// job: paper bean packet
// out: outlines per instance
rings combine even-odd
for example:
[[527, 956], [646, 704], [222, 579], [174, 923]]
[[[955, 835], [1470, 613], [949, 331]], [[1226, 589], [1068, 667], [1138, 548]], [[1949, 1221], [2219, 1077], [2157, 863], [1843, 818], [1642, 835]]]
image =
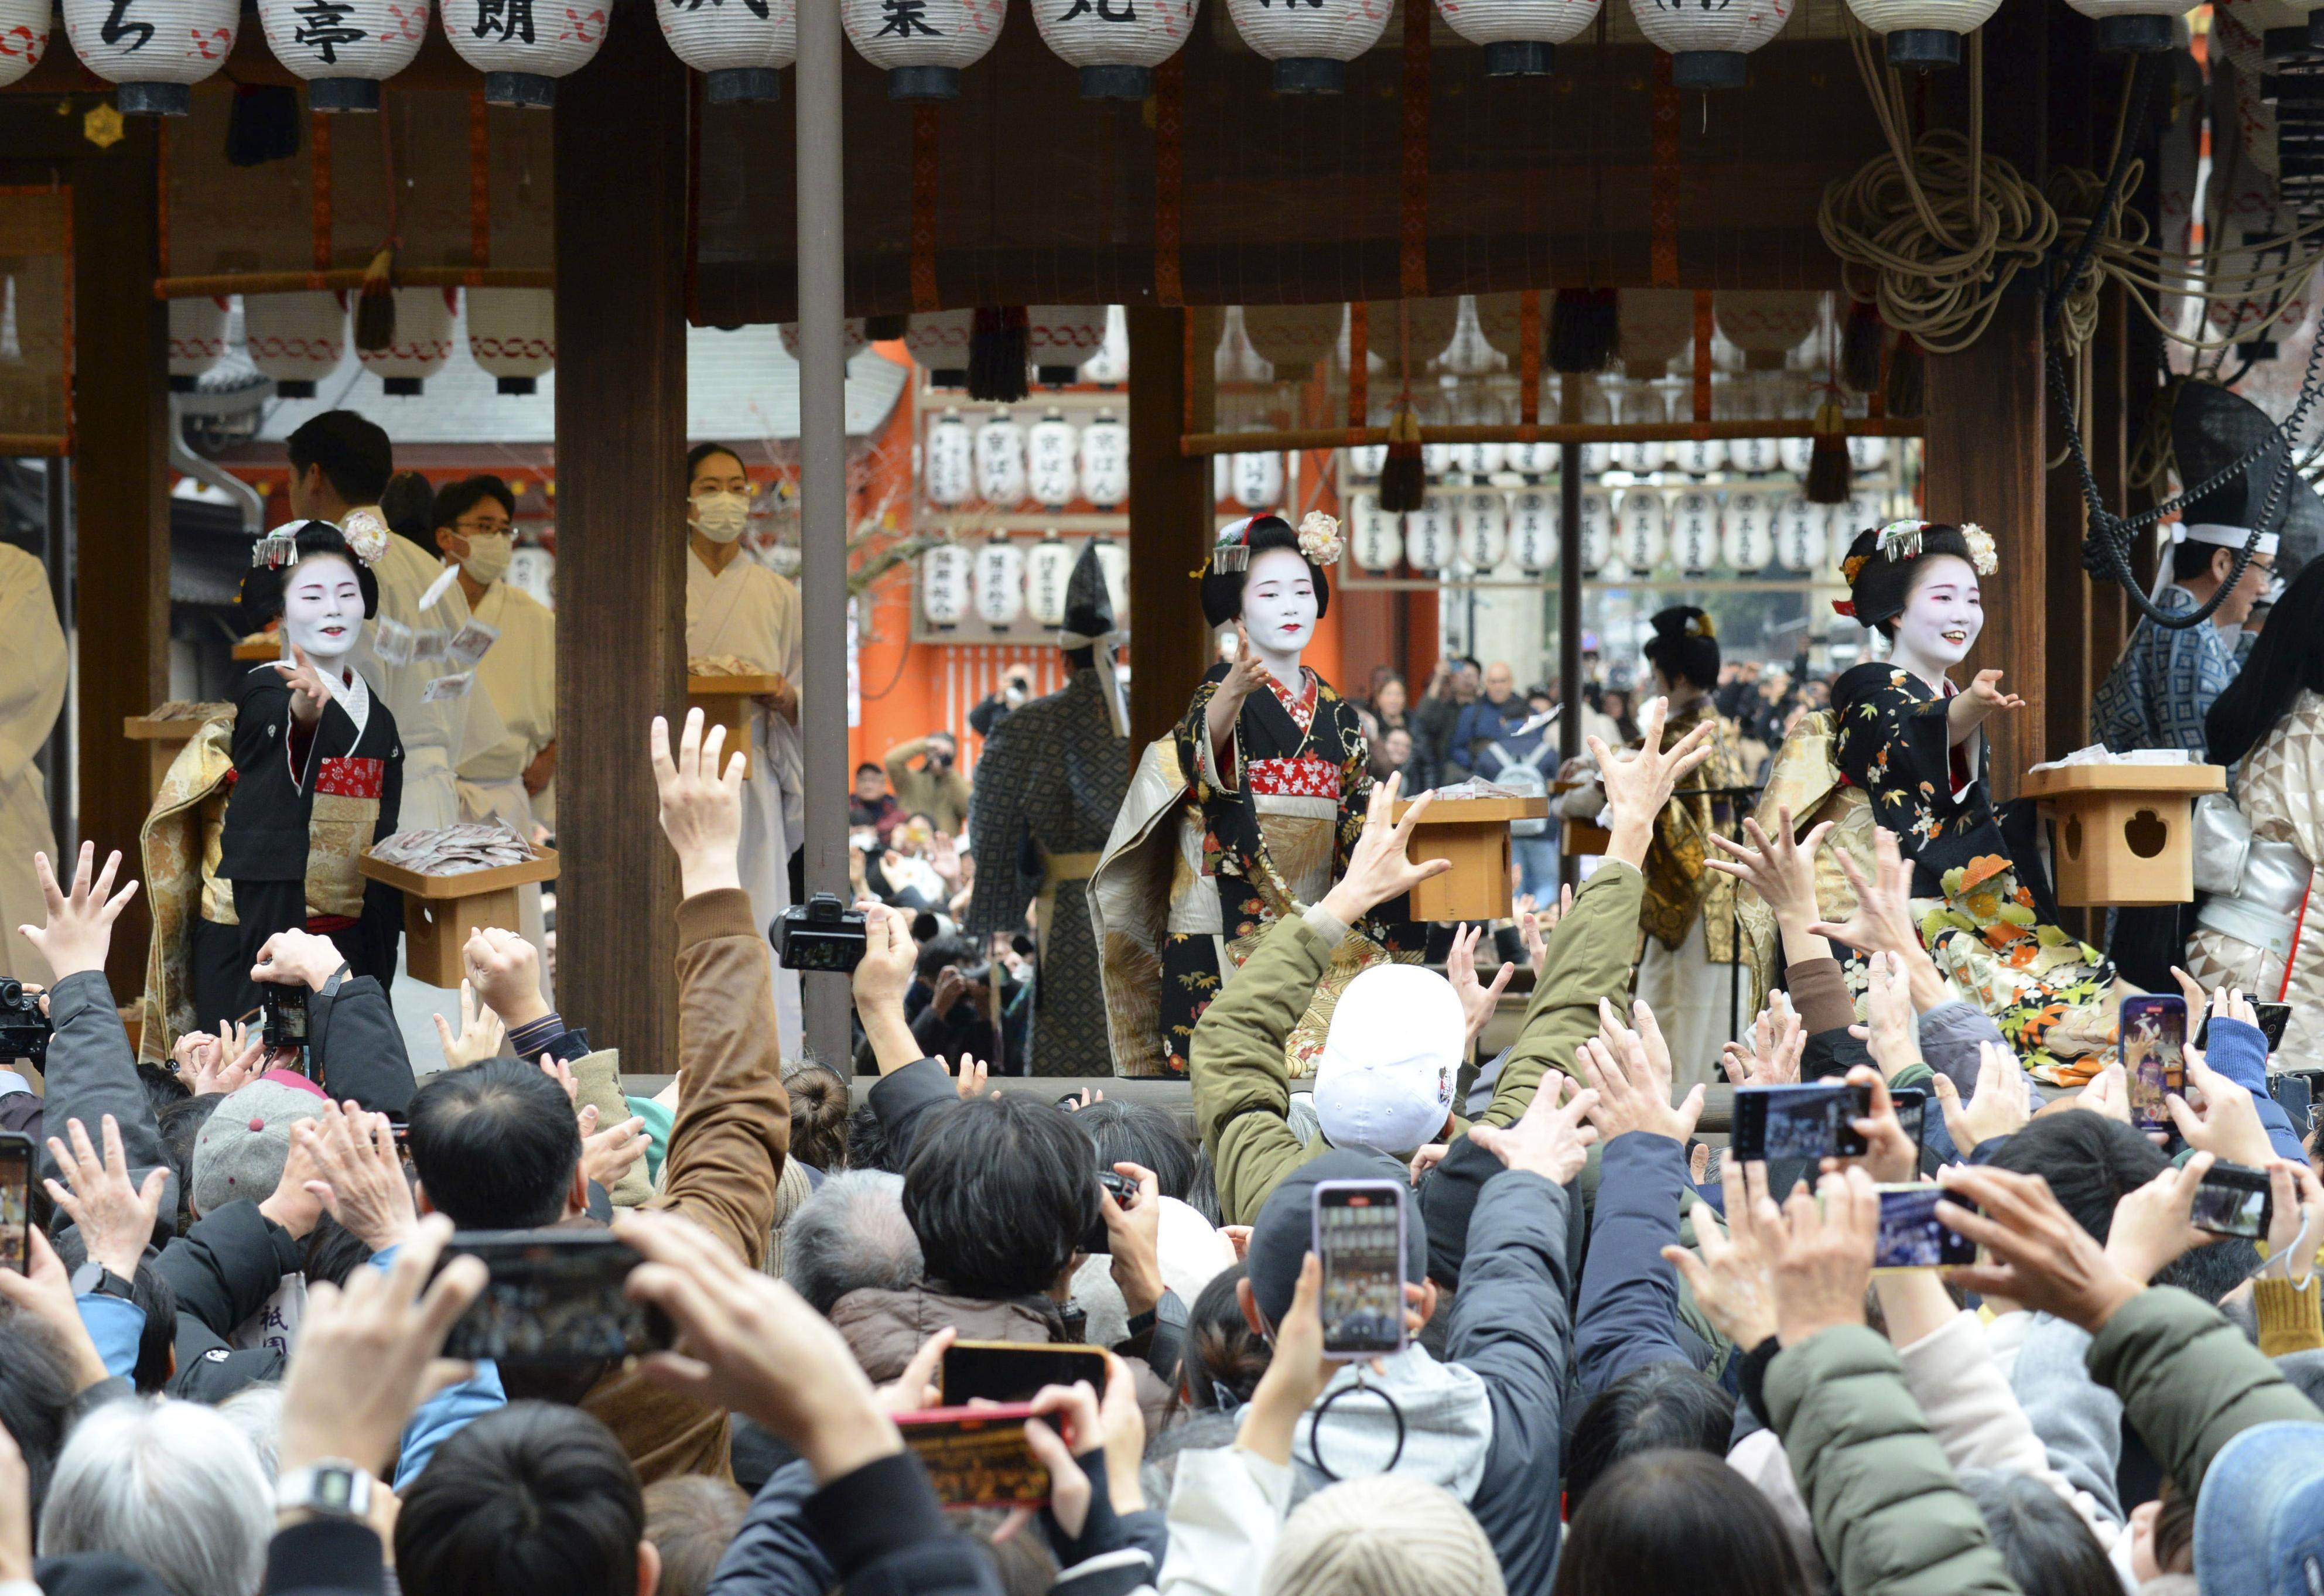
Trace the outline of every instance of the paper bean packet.
[[438, 677], [424, 685], [420, 700], [425, 703], [464, 698], [469, 694], [474, 683], [473, 671], [461, 671]]
[[383, 616], [376, 621], [373, 641], [373, 652], [381, 661], [391, 666], [401, 666], [410, 663], [414, 658], [415, 634], [410, 627], [390, 617]]
[[415, 661], [428, 661], [444, 659], [447, 654], [447, 634], [440, 629], [422, 628], [414, 632], [412, 658]]
[[500, 635], [498, 629], [472, 618], [451, 636], [446, 647], [448, 657], [464, 667], [472, 668], [478, 663]]

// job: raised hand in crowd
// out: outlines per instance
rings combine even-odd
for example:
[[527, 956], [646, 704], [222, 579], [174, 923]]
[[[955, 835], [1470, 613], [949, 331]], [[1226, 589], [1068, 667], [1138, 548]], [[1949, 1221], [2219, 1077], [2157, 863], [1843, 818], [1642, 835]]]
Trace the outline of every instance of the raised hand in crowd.
[[110, 853], [102, 871], [92, 875], [94, 844], [82, 843], [69, 893], [60, 889], [46, 853], [34, 853], [34, 868], [47, 906], [44, 926], [20, 925], [18, 932], [42, 954], [51, 966], [53, 985], [76, 973], [104, 971], [115, 923], [138, 890], [139, 882], [131, 879], [115, 892], [113, 886], [122, 856], [117, 851]]
[[1952, 1199], [1938, 1204], [1939, 1221], [1981, 1248], [1979, 1262], [1947, 1271], [1947, 1279], [1980, 1296], [1999, 1296], [2031, 1310], [2051, 1313], [2095, 1334], [2115, 1311], [2145, 1287], [2107, 1259], [2104, 1248], [2058, 1203], [2043, 1179], [1987, 1166], [1950, 1165], [1939, 1171], [1939, 1182], [1950, 1196], [1975, 1204], [1974, 1210]]
[[558, 1084], [568, 1102], [578, 1107], [578, 1084], [567, 1063], [544, 1053], [537, 1061], [538, 1067], [543, 1075]]
[[1641, 868], [1653, 838], [1655, 822], [1674, 791], [1678, 780], [1711, 757], [1713, 724], [1706, 719], [1665, 750], [1662, 745], [1668, 708], [1667, 697], [1658, 697], [1648, 703], [1639, 716], [1642, 747], [1617, 753], [1594, 735], [1587, 740], [1611, 815], [1610, 841], [1605, 857]]
[[473, 979], [464, 977], [459, 989], [460, 1025], [456, 1036], [441, 1013], [431, 1014], [447, 1068], [454, 1070], [471, 1066], [498, 1056], [506, 1038], [506, 1024], [493, 1008], [478, 1001]]
[[1972, 1098], [1964, 1105], [1952, 1081], [1940, 1073], [1930, 1081], [1944, 1115], [1947, 1130], [1959, 1154], [1965, 1158], [1985, 1141], [2014, 1134], [2027, 1123], [2031, 1116], [2030, 1087], [2021, 1066], [2008, 1048], [1988, 1042], [1980, 1042], [1978, 1073]]
[[1850, 1034], [1864, 1041], [1885, 1079], [1892, 1081], [1907, 1068], [1923, 1062], [1917, 1034], [1917, 1019], [1901, 957], [1884, 950], [1872, 955], [1867, 963], [1868, 1025], [1851, 1025]]
[[66, 1121], [69, 1143], [52, 1135], [47, 1139], [48, 1149], [62, 1179], [46, 1178], [42, 1184], [51, 1198], [78, 1229], [89, 1257], [124, 1280], [134, 1273], [152, 1236], [169, 1173], [165, 1167], [150, 1169], [142, 1186], [132, 1183], [117, 1121], [107, 1113], [101, 1120], [103, 1151], [100, 1155], [79, 1119]]
[[1731, 1084], [1760, 1086], [1797, 1084], [1807, 1038], [1805, 1029], [1786, 992], [1779, 989], [1770, 993], [1766, 1004], [1756, 1019], [1747, 1044], [1729, 1041], [1722, 1046], [1721, 1065]]
[[106, 1379], [110, 1375], [80, 1316], [69, 1270], [64, 1268], [44, 1230], [37, 1226], [26, 1226], [27, 1260], [23, 1273], [0, 1267], [0, 1299], [43, 1326], [72, 1370], [72, 1388], [77, 1394]]
[[956, 1094], [964, 1101], [984, 1094], [989, 1076], [989, 1065], [964, 1053], [960, 1056], [954, 1075]]
[[1586, 1163], [1588, 1148], [1600, 1139], [1596, 1126], [1585, 1122], [1600, 1102], [1597, 1092], [1581, 1087], [1565, 1075], [1554, 1072], [1545, 1076], [1524, 1115], [1513, 1125], [1505, 1129], [1480, 1123], [1471, 1128], [1470, 1139], [1501, 1161], [1506, 1167], [1536, 1174], [1556, 1185], [1569, 1184]]
[[2118, 1059], [2103, 1066], [2075, 1096], [2043, 1106], [2043, 1114], [2054, 1108], [2069, 1107], [2096, 1113], [2128, 1125], [2132, 1123], [2126, 1069]]
[[2203, 1100], [2200, 1112], [2181, 1093], [2167, 1093], [2164, 1103], [2181, 1137], [2190, 1146], [2214, 1153], [2223, 1160], [2253, 1168], [2263, 1168], [2276, 1151], [2260, 1118], [2251, 1091], [2213, 1069], [2190, 1049], [2185, 1061], [2185, 1080]]
[[2217, 1240], [2190, 1222], [2193, 1204], [2202, 1179], [2214, 1165], [2213, 1155], [2199, 1151], [2181, 1166], [2166, 1168], [2148, 1183], [2126, 1194], [2116, 1204], [2103, 1251], [2107, 1260], [2128, 1278], [2145, 1283], [2182, 1254]]
[[1707, 1087], [1698, 1083], [1679, 1104], [1672, 1104], [1673, 1068], [1667, 1045], [1650, 1007], [1641, 1001], [1631, 1005], [1636, 1029], [1625, 1025], [1611, 1001], [1600, 997], [1600, 1034], [1584, 1043], [1576, 1058], [1584, 1079], [1598, 1099], [1587, 1114], [1603, 1143], [1636, 1130], [1665, 1137], [1683, 1144], [1692, 1136], [1706, 1098]]
[[1950, 990], [1922, 943], [1911, 903], [1914, 863], [1903, 857], [1895, 835], [1884, 827], [1874, 828], [1874, 863], [1869, 878], [1847, 849], [1839, 850], [1836, 855], [1857, 899], [1855, 912], [1843, 922], [1818, 921], [1809, 928], [1818, 935], [1863, 953], [1886, 952], [1900, 961], [1916, 1008], [1924, 1011], [1945, 1001]]
[[918, 1060], [923, 1054], [904, 1014], [904, 1000], [913, 980], [918, 950], [905, 913], [867, 898], [855, 906], [864, 915], [866, 947], [851, 977], [857, 1016], [865, 1031], [881, 1075], [886, 1075]]
[[252, 982], [279, 985], [301, 985], [318, 992], [348, 961], [330, 938], [297, 928], [275, 933], [262, 946], [249, 975]]
[[2278, 1157], [2267, 1163], [2272, 1201], [2271, 1223], [2268, 1238], [2269, 1258], [2263, 1269], [2273, 1270], [2296, 1282], [2305, 1280], [2312, 1271], [2320, 1247], [2324, 1245], [2324, 1185], [2311, 1163]]
[[516, 932], [498, 927], [483, 927], [473, 933], [462, 949], [464, 983], [473, 987], [480, 1001], [509, 1029], [520, 1029], [547, 1016], [551, 1010], [541, 992], [539, 953], [530, 943]]
[[[1064, 1563], [1070, 1565], [1119, 1545], [1118, 1515], [1144, 1508], [1136, 1460], [1143, 1449], [1144, 1429], [1128, 1370], [1119, 1359], [1107, 1354], [1108, 1383], [1104, 1404], [1085, 1380], [1068, 1387], [1049, 1386], [1036, 1394], [1024, 1432], [1028, 1445], [1050, 1474], [1051, 1496], [1046, 1511]], [[1119, 1459], [1128, 1450], [1131, 1459], [1126, 1469]]]
[[1485, 931], [1480, 924], [1455, 929], [1446, 960], [1446, 975], [1461, 1002], [1467, 1025], [1463, 1047], [1473, 1045], [1492, 1019], [1499, 998], [1508, 985], [1516, 967], [1513, 962], [1503, 961], [1489, 985], [1480, 982], [1475, 967], [1474, 952]]
[[725, 728], [715, 727], [705, 740], [703, 711], [689, 708], [673, 758], [666, 719], [656, 715], [650, 733], [650, 753], [658, 789], [659, 822], [678, 859], [682, 893], [689, 898], [717, 890], [740, 888], [738, 854], [741, 826], [741, 795], [746, 761], [743, 753], [735, 752], [720, 767]]
[[1721, 1180], [1726, 1214], [1725, 1231], [1711, 1205], [1698, 1199], [1692, 1206], [1691, 1218], [1700, 1252], [1674, 1244], [1664, 1246], [1660, 1254], [1680, 1271], [1696, 1302], [1717, 1330], [1746, 1352], [1776, 1333], [1775, 1287], [1766, 1235], [1782, 1227], [1782, 1213], [1767, 1190], [1765, 1163], [1754, 1161], [1739, 1165], [1730, 1158], [1722, 1165]]
[[1835, 822], [1823, 822], [1812, 827], [1803, 838], [1795, 838], [1792, 811], [1784, 806], [1778, 809], [1776, 832], [1771, 837], [1753, 816], [1745, 818], [1742, 826], [1748, 847], [1713, 831], [1706, 838], [1713, 849], [1729, 856], [1706, 855], [1706, 867], [1740, 881], [1757, 892], [1775, 914], [1787, 962], [1831, 957], [1830, 945], [1812, 928], [1820, 917], [1815, 881], [1815, 858]]
[[1130, 1161], [1114, 1163], [1112, 1171], [1137, 1183], [1135, 1201], [1125, 1208], [1110, 1191], [1101, 1189], [1101, 1205], [1111, 1244], [1111, 1273], [1131, 1317], [1154, 1310], [1166, 1291], [1159, 1263], [1160, 1192], [1156, 1173]]
[[1872, 1177], [1861, 1167], [1823, 1174], [1813, 1194], [1798, 1189], [1782, 1204], [1781, 1221], [1761, 1233], [1775, 1289], [1775, 1334], [1785, 1348], [1794, 1346], [1830, 1327], [1865, 1324], [1865, 1299], [1875, 1256], [1879, 1204]]
[[1268, 1461], [1287, 1468], [1298, 1420], [1322, 1395], [1341, 1365], [1324, 1358], [1320, 1307], [1323, 1266], [1312, 1251], [1305, 1256], [1290, 1308], [1274, 1328], [1272, 1357], [1243, 1413], [1236, 1444]]
[[[294, 1134], [274, 1190], [258, 1202], [259, 1213], [297, 1239], [303, 1240], [315, 1227], [327, 1209], [320, 1194], [314, 1188], [322, 1173], [310, 1143], [304, 1143]], [[298, 1125], [309, 1121], [294, 1121], [294, 1132]]]
[[1450, 1149], [1447, 1143], [1433, 1142], [1417, 1149], [1407, 1162], [1409, 1182], [1416, 1186], [1422, 1178], [1442, 1160]]
[[172, 1047], [172, 1067], [194, 1096], [235, 1091], [258, 1078], [266, 1067], [263, 1029], [223, 1020], [219, 1035], [192, 1030], [180, 1035]]
[[603, 1130], [598, 1129], [598, 1112], [594, 1104], [581, 1106], [577, 1115], [582, 1139], [581, 1168], [586, 1179], [610, 1190], [639, 1160], [646, 1157], [650, 1146], [642, 1118], [630, 1117]]
[[1516, 921], [1529, 964], [1538, 978], [1544, 972], [1549, 935], [1572, 909], [1574, 897], [1572, 885], [1561, 886], [1556, 904], [1546, 909], [1536, 907], [1530, 893], [1517, 899]]
[[1821, 1162], [1825, 1172], [1833, 1172], [1847, 1165], [1859, 1165], [1875, 1181], [1886, 1184], [1911, 1183], [1919, 1177], [1919, 1148], [1915, 1139], [1902, 1130], [1885, 1078], [1873, 1066], [1857, 1065], [1845, 1076], [1848, 1084], [1869, 1088], [1870, 1113], [1851, 1120], [1851, 1127], [1865, 1139], [1866, 1153], [1849, 1159], [1826, 1158]]
[[1406, 853], [1411, 834], [1434, 800], [1434, 793], [1425, 793], [1414, 800], [1400, 821], [1394, 817], [1403, 774], [1398, 771], [1371, 789], [1365, 823], [1346, 872], [1323, 898], [1321, 907], [1342, 925], [1355, 926], [1378, 905], [1408, 892], [1417, 882], [1452, 869], [1449, 858], [1413, 863]]
[[408, 1241], [419, 1222], [415, 1201], [384, 1116], [370, 1115], [351, 1100], [343, 1105], [326, 1100], [319, 1118], [293, 1124], [292, 1148], [310, 1160], [317, 1176], [306, 1185], [341, 1224], [376, 1253]]

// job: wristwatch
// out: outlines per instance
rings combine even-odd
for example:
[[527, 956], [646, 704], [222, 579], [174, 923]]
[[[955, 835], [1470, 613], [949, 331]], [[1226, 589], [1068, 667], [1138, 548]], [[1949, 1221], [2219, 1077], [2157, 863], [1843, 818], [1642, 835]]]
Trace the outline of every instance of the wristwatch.
[[72, 1272], [69, 1284], [76, 1297], [95, 1294], [128, 1301], [133, 1299], [132, 1284], [95, 1259], [87, 1259]]
[[362, 1519], [368, 1516], [374, 1481], [372, 1474], [356, 1463], [342, 1459], [326, 1459], [284, 1474], [276, 1486], [275, 1505], [278, 1513], [302, 1511], [330, 1518]]

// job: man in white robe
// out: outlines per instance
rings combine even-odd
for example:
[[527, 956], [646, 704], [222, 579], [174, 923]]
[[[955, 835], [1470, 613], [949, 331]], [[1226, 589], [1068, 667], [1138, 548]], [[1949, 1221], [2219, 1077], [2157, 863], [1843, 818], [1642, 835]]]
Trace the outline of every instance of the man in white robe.
[[40, 559], [12, 545], [0, 544], [0, 927], [7, 927], [0, 972], [22, 981], [47, 983], [53, 978], [42, 956], [12, 929], [19, 924], [42, 924], [46, 909], [32, 861], [35, 850], [57, 857], [45, 781], [34, 759], [50, 736], [66, 696], [68, 667], [66, 642], [54, 609], [46, 568]]
[[[740, 862], [742, 883], [751, 899], [754, 921], [762, 933], [790, 904], [788, 859], [803, 830], [804, 785], [798, 719], [803, 644], [800, 599], [796, 585], [745, 555], [738, 540], [748, 513], [750, 484], [740, 458], [724, 449], [697, 449], [690, 481], [687, 604], [688, 659], [733, 658], [783, 678], [783, 691], [759, 698], [751, 708], [751, 771], [743, 790]], [[799, 1058], [801, 1016], [798, 972], [777, 968], [775, 988], [779, 1044], [787, 1059]]]

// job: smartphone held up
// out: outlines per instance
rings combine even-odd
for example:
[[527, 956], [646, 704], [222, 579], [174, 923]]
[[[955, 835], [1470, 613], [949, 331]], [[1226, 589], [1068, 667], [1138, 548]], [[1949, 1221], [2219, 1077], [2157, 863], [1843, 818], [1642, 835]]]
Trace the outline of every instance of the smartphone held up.
[[22, 1134], [0, 1132], [0, 1268], [24, 1275], [29, 1268], [29, 1228], [31, 1221], [31, 1187], [34, 1154], [32, 1139]]
[[1406, 1222], [1407, 1186], [1394, 1181], [1323, 1181], [1314, 1187], [1312, 1199], [1313, 1247], [1322, 1268], [1321, 1314], [1325, 1357], [1346, 1360], [1388, 1356], [1402, 1352], [1406, 1344]]
[[2173, 1123], [2167, 1108], [2167, 1096], [2184, 1091], [2184, 1050], [2188, 1035], [2186, 1000], [2175, 994], [2136, 994], [2122, 1001], [2118, 1032], [2133, 1125], [2142, 1130], [2170, 1130]]
[[670, 1347], [674, 1330], [661, 1309], [625, 1296], [627, 1275], [643, 1259], [632, 1246], [602, 1229], [455, 1232], [438, 1266], [462, 1253], [479, 1258], [490, 1276], [482, 1293], [451, 1330], [443, 1352], [447, 1358], [551, 1363], [617, 1361]]

